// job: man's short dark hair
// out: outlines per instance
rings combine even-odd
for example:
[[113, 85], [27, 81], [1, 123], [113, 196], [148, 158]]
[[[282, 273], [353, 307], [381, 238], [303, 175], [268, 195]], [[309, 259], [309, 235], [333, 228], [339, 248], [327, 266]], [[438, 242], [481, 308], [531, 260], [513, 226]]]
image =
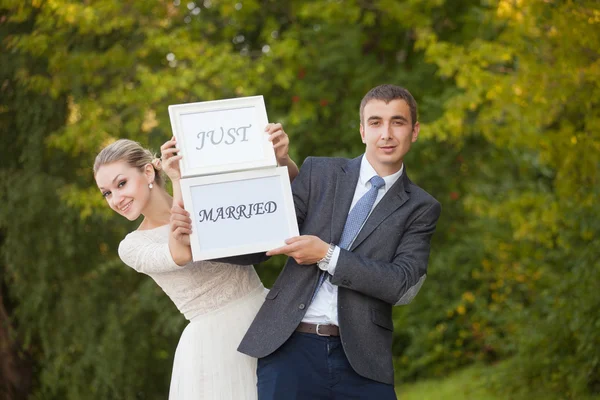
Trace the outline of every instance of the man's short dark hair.
[[406, 101], [409, 107], [411, 116], [411, 121], [413, 128], [417, 120], [417, 104], [414, 98], [407, 89], [394, 85], [388, 84], [384, 84], [371, 89], [363, 98], [360, 105], [360, 121], [363, 125], [363, 114], [365, 106], [370, 100], [381, 100], [388, 104], [394, 100], [400, 99]]

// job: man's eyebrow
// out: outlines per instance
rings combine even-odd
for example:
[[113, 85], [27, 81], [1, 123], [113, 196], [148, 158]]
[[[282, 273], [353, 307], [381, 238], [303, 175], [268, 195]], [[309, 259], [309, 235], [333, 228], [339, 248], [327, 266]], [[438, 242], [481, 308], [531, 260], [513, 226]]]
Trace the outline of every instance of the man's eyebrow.
[[[401, 115], [395, 115], [390, 118], [392, 120], [400, 120], [406, 122], [408, 122], [408, 119], [405, 117]], [[368, 119], [368, 121], [375, 120], [381, 120], [384, 118], [374, 115], [376, 116], [370, 116]]]

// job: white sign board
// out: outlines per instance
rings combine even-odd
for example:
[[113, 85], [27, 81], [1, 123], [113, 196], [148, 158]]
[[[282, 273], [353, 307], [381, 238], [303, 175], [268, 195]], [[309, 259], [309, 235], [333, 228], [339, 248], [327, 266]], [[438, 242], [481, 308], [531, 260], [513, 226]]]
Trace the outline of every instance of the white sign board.
[[266, 167], [273, 167], [277, 165], [274, 151], [265, 131], [268, 121], [263, 96], [253, 96], [240, 98], [174, 105], [168, 107], [173, 132], [177, 140], [177, 145], [183, 157], [180, 163], [182, 178]]
[[193, 260], [197, 261], [267, 251], [285, 245], [285, 239], [299, 235], [287, 167], [279, 167], [267, 169], [181, 179], [181, 187], [186, 210], [190, 213], [192, 221], [192, 234], [190, 238]]

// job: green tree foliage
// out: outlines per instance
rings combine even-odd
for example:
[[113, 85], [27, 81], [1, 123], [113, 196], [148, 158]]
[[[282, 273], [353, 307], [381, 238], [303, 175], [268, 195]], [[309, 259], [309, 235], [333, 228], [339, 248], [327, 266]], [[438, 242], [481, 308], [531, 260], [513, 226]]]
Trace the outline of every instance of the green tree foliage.
[[600, 276], [598, 265], [598, 197], [600, 142], [599, 94], [600, 86], [600, 10], [596, 1], [497, 1], [483, 14], [481, 31], [492, 32], [489, 36], [478, 34], [470, 40], [458, 43], [447, 40], [429, 29], [421, 29], [417, 47], [424, 49], [428, 60], [439, 66], [439, 75], [451, 79], [459, 90], [446, 101], [444, 115], [428, 127], [427, 133], [467, 149], [475, 137], [485, 141], [480, 149], [485, 158], [473, 153], [463, 163], [471, 169], [463, 201], [466, 213], [476, 218], [474, 227], [481, 238], [475, 242], [482, 246], [472, 254], [482, 263], [470, 273], [470, 287], [438, 326], [439, 334], [433, 334], [433, 342], [439, 343], [447, 330], [453, 330], [450, 335], [463, 350], [471, 347], [467, 343], [498, 353], [517, 355], [503, 384], [517, 391], [532, 386], [550, 387], [563, 398], [577, 398], [586, 392], [599, 393], [600, 372], [599, 319], [594, 313], [600, 304], [600, 298], [592, 287]]
[[[115, 253], [119, 240], [135, 226], [112, 214], [96, 190], [90, 168], [97, 150], [117, 137], [130, 137], [156, 149], [171, 136], [167, 105], [263, 93], [271, 121], [281, 121], [291, 138], [293, 157], [300, 162], [308, 155], [356, 156], [364, 150], [358, 136], [358, 103], [367, 90], [380, 83], [395, 82], [410, 89], [420, 105], [421, 137], [406, 160], [408, 174], [442, 202], [444, 211], [434, 240], [428, 283], [412, 306], [396, 309], [394, 351], [399, 378], [441, 375], [465, 363], [514, 356], [518, 379], [507, 375], [502, 391], [531, 386], [550, 388], [573, 399], [580, 393], [599, 391], [598, 297], [593, 286], [598, 280], [598, 212], [599, 94], [598, 28], [600, 12], [595, 1], [443, 0], [220, 1], [62, 0], [29, 2], [0, 0], [0, 123], [3, 130], [0, 226], [1, 272], [10, 296], [12, 327], [37, 366], [32, 398], [165, 398], [173, 352], [185, 321], [153, 281], [123, 266]], [[284, 262], [280, 256], [258, 267], [264, 283], [270, 286]]]

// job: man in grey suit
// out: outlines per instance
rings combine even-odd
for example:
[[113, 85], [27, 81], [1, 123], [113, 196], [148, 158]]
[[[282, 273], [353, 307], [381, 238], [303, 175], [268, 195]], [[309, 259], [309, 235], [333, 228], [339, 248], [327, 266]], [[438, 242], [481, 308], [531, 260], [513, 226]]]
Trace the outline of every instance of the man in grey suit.
[[432, 236], [441, 210], [440, 204], [429, 194], [409, 180], [403, 160], [419, 133], [416, 101], [406, 89], [392, 85], [381, 85], [368, 92], [360, 104], [360, 135], [366, 147], [365, 154], [351, 160], [339, 158], [307, 158], [292, 185], [300, 236], [289, 239], [286, 246], [270, 251], [266, 255], [287, 254], [288, 261], [239, 347], [239, 351], [258, 358], [258, 399], [394, 399], [392, 353], [392, 306], [409, 304], [425, 280]]

